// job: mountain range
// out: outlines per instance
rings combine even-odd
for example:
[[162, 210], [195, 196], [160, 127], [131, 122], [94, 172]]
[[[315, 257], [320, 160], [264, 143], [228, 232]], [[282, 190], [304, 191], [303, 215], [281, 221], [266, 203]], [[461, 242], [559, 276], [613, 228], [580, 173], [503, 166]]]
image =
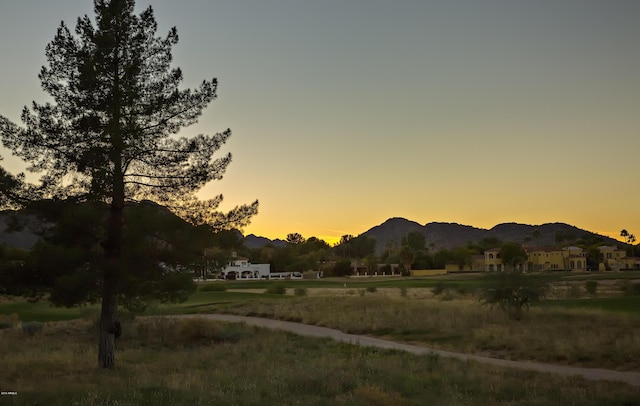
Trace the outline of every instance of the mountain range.
[[[472, 226], [453, 223], [433, 222], [422, 225], [416, 222], [395, 216], [361, 234], [376, 238], [376, 251], [380, 254], [388, 245], [401, 244], [402, 240], [408, 233], [416, 231], [421, 232], [425, 237], [427, 247], [432, 250], [447, 249], [472, 243], [477, 243], [486, 238], [495, 238], [503, 242], [507, 241], [540, 246], [554, 245], [558, 243], [557, 237], [562, 236], [565, 243], [575, 242], [581, 239], [587, 239], [605, 245], [617, 245], [622, 246], [626, 244], [612, 238], [587, 231], [565, 223], [548, 223], [540, 225], [532, 225], [513, 223], [505, 223], [499, 224], [489, 229], [477, 228]], [[275, 246], [281, 246], [287, 243], [281, 240], [272, 241], [264, 237], [250, 235], [245, 238], [245, 245], [250, 248], [259, 248], [271, 242]]]
[[[455, 223], [433, 222], [423, 225], [405, 218], [393, 217], [380, 224], [371, 228], [361, 234], [376, 238], [376, 252], [381, 252], [389, 246], [401, 244], [403, 238], [409, 233], [414, 231], [421, 232], [425, 237], [427, 247], [431, 250], [447, 249], [472, 243], [476, 243], [487, 238], [494, 238], [504, 242], [508, 241], [539, 246], [556, 245], [558, 236], [564, 237], [564, 243], [571, 243], [581, 239], [605, 245], [613, 245], [624, 246], [625, 244], [612, 238], [596, 234], [565, 223], [550, 223], [539, 225], [532, 225], [513, 223], [507, 223], [499, 224], [490, 229], [484, 229]], [[6, 245], [29, 249], [39, 239], [28, 224], [37, 223], [34, 217], [28, 216], [22, 220], [28, 227], [12, 227], [10, 212], [0, 212], [0, 244], [5, 243]], [[244, 243], [247, 248], [261, 248], [269, 244], [278, 247], [286, 246], [286, 241], [279, 239], [272, 240], [268, 238], [250, 234], [244, 237]]]

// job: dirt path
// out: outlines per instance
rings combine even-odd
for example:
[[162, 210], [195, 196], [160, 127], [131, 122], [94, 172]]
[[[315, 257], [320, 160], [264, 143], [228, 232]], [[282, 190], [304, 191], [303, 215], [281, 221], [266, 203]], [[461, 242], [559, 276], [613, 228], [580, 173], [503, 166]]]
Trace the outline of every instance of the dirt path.
[[201, 314], [197, 315], [185, 315], [176, 317], [200, 317], [220, 321], [242, 323], [249, 325], [287, 331], [304, 336], [323, 337], [331, 338], [337, 341], [349, 343], [357, 345], [400, 350], [420, 355], [434, 353], [444, 357], [453, 358], [465, 361], [472, 361], [509, 368], [521, 369], [572, 376], [580, 376], [590, 380], [602, 380], [623, 382], [635, 386], [640, 386], [640, 372], [626, 372], [603, 369], [574, 367], [525, 361], [513, 361], [447, 351], [399, 343], [372, 337], [349, 334], [334, 329], [298, 323], [269, 319], [221, 314]]

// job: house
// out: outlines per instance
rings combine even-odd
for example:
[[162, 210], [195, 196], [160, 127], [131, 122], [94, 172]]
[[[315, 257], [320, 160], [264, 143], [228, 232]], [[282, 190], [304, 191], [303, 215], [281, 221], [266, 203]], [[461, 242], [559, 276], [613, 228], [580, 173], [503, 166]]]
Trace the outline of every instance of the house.
[[[533, 247], [525, 246], [524, 249], [527, 255], [527, 263], [516, 266], [519, 270], [528, 271], [567, 270], [586, 271], [586, 253], [579, 247], [567, 247], [563, 248], [549, 247]], [[484, 252], [484, 262], [486, 271], [491, 272], [504, 270], [504, 265], [500, 256], [500, 248], [494, 248]]]
[[253, 280], [276, 279], [302, 279], [303, 275], [299, 272], [271, 272], [270, 264], [252, 264], [248, 258], [234, 256], [232, 260], [228, 262], [227, 266], [221, 271], [221, 276], [223, 279], [242, 280]]
[[633, 257], [626, 257], [626, 251], [615, 246], [600, 246], [599, 249], [603, 256], [603, 261], [599, 265], [599, 271], [609, 271], [611, 270], [616, 271], [624, 269], [640, 269], [640, 259]]

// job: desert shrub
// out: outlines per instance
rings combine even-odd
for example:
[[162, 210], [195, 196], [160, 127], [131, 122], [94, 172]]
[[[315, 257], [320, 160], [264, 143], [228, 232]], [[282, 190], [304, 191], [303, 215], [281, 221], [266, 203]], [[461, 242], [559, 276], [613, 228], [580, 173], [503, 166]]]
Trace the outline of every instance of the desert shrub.
[[594, 280], [589, 280], [585, 282], [585, 288], [588, 294], [595, 296], [597, 295], [597, 292], [598, 282]]
[[366, 288], [366, 291], [369, 293], [373, 293], [377, 292], [377, 287], [373, 286], [370, 286]]
[[282, 295], [286, 294], [286, 286], [280, 283], [278, 283], [270, 286], [266, 289], [266, 293], [273, 294], [278, 294]]
[[43, 328], [43, 323], [39, 322], [31, 321], [33, 322], [28, 322], [22, 323], [22, 329], [24, 333], [30, 336], [34, 336], [37, 333], [41, 332]]
[[200, 285], [199, 288], [200, 291], [209, 292], [209, 291], [218, 292], [223, 292], [227, 290], [227, 286], [222, 283], [214, 283], [210, 284]]
[[581, 288], [577, 285], [570, 285], [570, 286], [566, 293], [567, 298], [572, 299], [577, 299], [582, 297], [582, 292]]
[[441, 295], [440, 298], [441, 301], [451, 301], [455, 299], [454, 294], [449, 290], [445, 290], [444, 294]]
[[435, 295], [439, 295], [443, 293], [445, 289], [445, 285], [441, 282], [438, 282], [432, 289], [432, 293]]
[[485, 276], [482, 287], [480, 291], [480, 300], [483, 305], [496, 306], [503, 310], [511, 319], [517, 320], [521, 320], [523, 316], [523, 308], [528, 309], [531, 302], [538, 301], [543, 297], [548, 289], [548, 284], [544, 279], [534, 276], [529, 276], [517, 271], [511, 272], [502, 272], [495, 274]]
[[295, 288], [294, 293], [297, 296], [306, 296], [307, 294], [307, 289], [305, 288]]

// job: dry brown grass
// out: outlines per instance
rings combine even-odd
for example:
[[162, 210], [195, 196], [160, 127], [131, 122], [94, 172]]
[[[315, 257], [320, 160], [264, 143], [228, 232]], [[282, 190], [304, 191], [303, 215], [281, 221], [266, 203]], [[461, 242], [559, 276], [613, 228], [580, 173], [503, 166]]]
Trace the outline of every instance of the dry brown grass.
[[532, 308], [522, 321], [509, 320], [502, 312], [481, 306], [475, 299], [459, 295], [443, 301], [441, 297], [422, 297], [410, 288], [405, 298], [391, 288], [362, 296], [345, 292], [339, 295], [321, 296], [310, 292], [310, 297], [279, 302], [240, 304], [231, 311], [236, 314], [263, 316], [331, 327], [350, 333], [378, 335], [439, 348], [506, 358], [625, 370], [640, 370], [640, 325], [636, 316], [593, 310], [550, 308]]
[[426, 402], [433, 405], [519, 405], [578, 404], [583, 405], [630, 404], [640, 396], [640, 389], [616, 383], [589, 381], [523, 371], [516, 371], [440, 358], [432, 355], [415, 356], [395, 351], [384, 351], [261, 329], [195, 319], [183, 320], [161, 318], [136, 320], [125, 323], [122, 337], [117, 343], [117, 361], [115, 370], [97, 369], [95, 325], [90, 321], [47, 323], [42, 333], [26, 338], [19, 328], [0, 330], [0, 386], [5, 390], [18, 391], [17, 404], [78, 405], [307, 405], [421, 405]]

